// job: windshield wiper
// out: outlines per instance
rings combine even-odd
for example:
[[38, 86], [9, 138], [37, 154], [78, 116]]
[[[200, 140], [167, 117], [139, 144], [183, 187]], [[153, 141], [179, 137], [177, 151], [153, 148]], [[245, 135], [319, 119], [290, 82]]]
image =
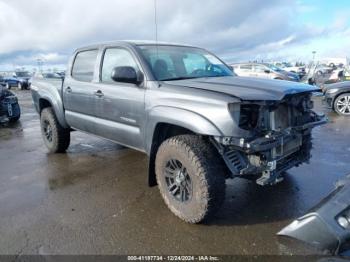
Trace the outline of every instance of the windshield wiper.
[[189, 79], [200, 78], [198, 77], [175, 77], [177, 78], [172, 78], [162, 79], [159, 81], [169, 81], [180, 80], [184, 80]]
[[231, 76], [229, 75], [208, 75], [206, 76], [189, 77], [181, 77], [171, 78], [159, 80], [162, 81], [168, 81], [183, 80], [187, 79], [202, 78], [216, 77], [220, 77]]
[[213, 75], [209, 76], [204, 76], [208, 78], [211, 77], [221, 77], [232, 76], [234, 75]]

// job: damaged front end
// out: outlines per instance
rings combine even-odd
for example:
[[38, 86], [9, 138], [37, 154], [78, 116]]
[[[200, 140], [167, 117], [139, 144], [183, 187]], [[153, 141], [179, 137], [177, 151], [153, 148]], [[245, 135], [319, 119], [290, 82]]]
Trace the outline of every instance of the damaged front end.
[[0, 86], [0, 124], [4, 124], [10, 122], [14, 122], [18, 120], [20, 116], [20, 109], [16, 95], [15, 95], [10, 91]]
[[307, 214], [299, 218], [280, 231], [277, 235], [291, 237], [313, 246], [322, 251], [336, 255], [350, 248], [350, 174], [346, 178], [338, 182], [334, 191], [323, 200]]
[[326, 123], [327, 121], [324, 115], [319, 115], [312, 111], [313, 105], [310, 93], [288, 95], [281, 101], [248, 101], [242, 102], [238, 111], [236, 107], [231, 109], [233, 117], [239, 124], [239, 128], [245, 132], [246, 136], [238, 138], [236, 137], [215, 137], [212, 141], [221, 154], [226, 164], [233, 176], [238, 176], [248, 178], [256, 178], [256, 182], [261, 185], [274, 184], [282, 180], [282, 173], [287, 170], [293, 167], [309, 161], [311, 156], [310, 152], [312, 147], [311, 138], [311, 131], [313, 127]]

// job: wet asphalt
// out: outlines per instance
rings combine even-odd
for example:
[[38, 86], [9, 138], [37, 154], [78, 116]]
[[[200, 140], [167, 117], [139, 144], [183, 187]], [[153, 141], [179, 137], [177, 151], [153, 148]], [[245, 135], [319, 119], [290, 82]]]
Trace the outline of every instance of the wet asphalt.
[[274, 234], [294, 219], [303, 214], [331, 191], [336, 181], [350, 172], [350, 118], [340, 117], [321, 106], [320, 98], [315, 99], [317, 111], [325, 111], [331, 123], [314, 129], [314, 147], [310, 164], [291, 169], [284, 181], [274, 187], [260, 187], [254, 183], [240, 179], [228, 180], [225, 203], [214, 219], [207, 224], [195, 225], [186, 224], [177, 218], [167, 209], [156, 187], [149, 188], [147, 184], [147, 157], [142, 153], [121, 147], [111, 142], [78, 132], [73, 132], [71, 144], [66, 154], [48, 154], [41, 137], [38, 117], [32, 105], [30, 91], [17, 91], [22, 111], [21, 120], [16, 124], [0, 128], [0, 254], [163, 254], [208, 254], [212, 255], [235, 254], [313, 254], [315, 251], [293, 243], [289, 246]]

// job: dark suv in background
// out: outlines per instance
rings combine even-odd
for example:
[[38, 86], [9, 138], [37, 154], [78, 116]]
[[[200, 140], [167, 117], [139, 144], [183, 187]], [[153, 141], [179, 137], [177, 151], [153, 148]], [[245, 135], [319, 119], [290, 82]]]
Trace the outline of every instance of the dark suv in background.
[[0, 125], [1, 125], [8, 122], [13, 123], [19, 120], [21, 113], [20, 107], [18, 101], [17, 96], [13, 93], [5, 88], [4, 86], [0, 85]]
[[343, 81], [345, 82], [333, 83], [335, 84], [326, 85], [324, 89], [324, 101], [327, 106], [338, 114], [344, 116], [350, 116], [350, 81]]
[[29, 72], [25, 71], [17, 71], [12, 74], [12, 77], [5, 77], [4, 80], [5, 84], [7, 89], [11, 89], [12, 87], [16, 87], [20, 90], [26, 89], [30, 89], [31, 83], [30, 79], [32, 76]]
[[0, 76], [0, 87], [3, 86], [7, 85], [5, 83], [4, 77], [1, 75]]

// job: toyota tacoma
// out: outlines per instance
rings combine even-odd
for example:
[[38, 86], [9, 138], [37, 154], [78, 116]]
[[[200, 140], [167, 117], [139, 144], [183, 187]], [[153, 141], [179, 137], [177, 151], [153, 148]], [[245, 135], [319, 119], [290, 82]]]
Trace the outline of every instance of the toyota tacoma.
[[65, 79], [52, 79], [34, 78], [32, 86], [32, 95], [35, 106], [40, 115], [42, 136], [49, 151], [53, 153], [64, 152], [70, 144], [70, 131], [79, 130], [99, 136], [145, 153], [149, 156], [148, 181], [150, 185], [157, 185], [166, 204], [173, 213], [185, 221], [195, 223], [207, 220], [219, 208], [225, 197], [225, 179], [239, 177], [254, 180], [260, 185], [272, 185], [282, 180], [284, 171], [309, 161], [311, 146], [311, 131], [313, 127], [325, 123], [327, 119], [313, 111], [312, 93], [319, 91], [317, 87], [286, 81], [251, 78], [242, 78], [235, 75], [230, 67], [213, 54], [203, 49], [190, 46], [161, 43], [120, 41], [88, 46], [76, 50], [69, 61]]

